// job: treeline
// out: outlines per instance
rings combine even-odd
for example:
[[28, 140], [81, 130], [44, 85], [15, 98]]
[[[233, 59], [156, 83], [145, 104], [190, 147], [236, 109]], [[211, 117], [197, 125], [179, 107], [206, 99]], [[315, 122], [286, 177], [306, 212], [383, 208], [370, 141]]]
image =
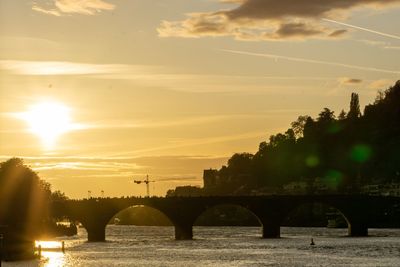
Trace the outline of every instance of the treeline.
[[65, 195], [59, 191], [52, 192], [50, 184], [41, 179], [36, 172], [24, 164], [23, 160], [18, 158], [12, 158], [8, 160], [0, 163], [0, 232], [3, 236], [3, 258], [10, 260], [29, 258], [33, 258], [33, 242], [36, 238], [46, 236], [58, 236], [72, 234], [76, 234], [76, 228], [65, 227], [57, 225], [51, 213], [49, 208], [52, 202], [67, 199]]
[[210, 194], [245, 194], [271, 188], [281, 188], [289, 183], [303, 181], [310, 185], [309, 190], [313, 190], [312, 186], [317, 180], [326, 185], [332, 190], [343, 192], [358, 192], [362, 185], [396, 183], [400, 183], [400, 80], [395, 85], [383, 92], [379, 92], [374, 103], [366, 106], [363, 113], [361, 113], [358, 94], [351, 94], [350, 107], [346, 113], [343, 109], [338, 116], [328, 108], [324, 108], [315, 119], [309, 116], [300, 116], [285, 133], [280, 133], [271, 136], [269, 140], [261, 143], [258, 150], [254, 155], [249, 153], [241, 153], [235, 154], [228, 160], [228, 164], [217, 171], [215, 186], [204, 189]]

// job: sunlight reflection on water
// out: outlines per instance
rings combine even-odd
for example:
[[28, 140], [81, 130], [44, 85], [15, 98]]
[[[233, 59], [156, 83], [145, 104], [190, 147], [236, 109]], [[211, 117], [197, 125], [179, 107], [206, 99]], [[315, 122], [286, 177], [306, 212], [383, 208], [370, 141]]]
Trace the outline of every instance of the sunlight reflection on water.
[[61, 252], [42, 252], [42, 264], [44, 264], [40, 266], [47, 267], [60, 267], [65, 265], [65, 254]]

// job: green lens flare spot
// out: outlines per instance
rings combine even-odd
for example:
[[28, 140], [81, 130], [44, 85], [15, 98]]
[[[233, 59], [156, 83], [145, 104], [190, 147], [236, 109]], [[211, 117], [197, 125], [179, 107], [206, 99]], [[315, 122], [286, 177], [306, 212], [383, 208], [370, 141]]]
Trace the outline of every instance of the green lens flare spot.
[[341, 183], [343, 178], [343, 174], [340, 171], [336, 170], [328, 170], [323, 180], [326, 185], [331, 188], [337, 188], [337, 186]]
[[333, 123], [328, 127], [327, 132], [331, 134], [335, 134], [341, 131], [342, 129], [341, 125], [340, 124], [335, 122], [336, 123]]
[[363, 163], [369, 160], [372, 154], [372, 149], [367, 145], [359, 144], [361, 145], [355, 145], [351, 150], [351, 151], [350, 155], [352, 160], [359, 163]]
[[318, 166], [320, 162], [318, 157], [314, 155], [311, 155], [306, 158], [305, 162], [308, 167], [314, 167]]

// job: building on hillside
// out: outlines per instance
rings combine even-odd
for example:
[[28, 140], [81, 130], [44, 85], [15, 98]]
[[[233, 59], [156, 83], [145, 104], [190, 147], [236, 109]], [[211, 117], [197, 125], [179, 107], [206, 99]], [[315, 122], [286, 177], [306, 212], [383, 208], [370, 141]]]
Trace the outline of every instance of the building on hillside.
[[314, 194], [315, 193], [324, 193], [335, 192], [337, 189], [337, 184], [331, 181], [333, 180], [329, 179], [325, 178], [327, 177], [320, 178], [322, 177], [319, 177], [315, 178], [312, 186]]
[[204, 170], [203, 175], [204, 190], [205, 189], [211, 189], [216, 187], [218, 183], [219, 176], [218, 175], [218, 170], [209, 168], [211, 169]]
[[189, 186], [179, 186], [177, 187], [173, 190], [168, 190], [166, 197], [194, 197], [201, 196], [203, 195], [203, 191], [200, 187], [196, 186], [191, 186], [187, 185]]
[[274, 195], [283, 194], [282, 189], [278, 187], [274, 187], [268, 186], [270, 187], [263, 187], [251, 190], [250, 194], [253, 195], [263, 196], [264, 195]]
[[307, 186], [308, 186], [306, 182], [292, 182], [283, 186], [283, 189], [285, 193], [294, 194], [305, 194], [307, 191]]
[[362, 187], [361, 192], [370, 195], [391, 196], [395, 196], [400, 197], [400, 183], [392, 183], [390, 184], [384, 184], [366, 185]]

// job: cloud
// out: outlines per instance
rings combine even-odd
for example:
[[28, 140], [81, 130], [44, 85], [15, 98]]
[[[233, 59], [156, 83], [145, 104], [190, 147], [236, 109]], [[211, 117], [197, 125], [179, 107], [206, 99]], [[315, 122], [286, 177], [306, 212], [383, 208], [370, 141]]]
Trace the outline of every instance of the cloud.
[[279, 25], [279, 26], [273, 34], [270, 34], [266, 33], [263, 35], [264, 39], [277, 39], [296, 38], [300, 38], [316, 36], [324, 33], [324, 29], [307, 24], [302, 22], [297, 22], [299, 23], [283, 23]]
[[[220, 2], [236, 5], [230, 9], [220, 10], [213, 12], [192, 13], [188, 14], [186, 19], [181, 21], [163, 21], [158, 29], [159, 36], [164, 37], [179, 37], [196, 38], [206, 36], [231, 36], [238, 40], [271, 40], [294, 39], [319, 38], [338, 38], [343, 36], [347, 31], [343, 29], [328, 27], [323, 23], [323, 19], [343, 18], [353, 9], [365, 7], [374, 8], [384, 8], [392, 4], [399, 4], [400, 0], [334, 0], [326, 1], [322, 4], [317, 0], [282, 0], [278, 1], [270, 0], [220, 0]], [[348, 27], [348, 25], [340, 25]]]
[[329, 37], [339, 37], [347, 33], [348, 31], [344, 29], [340, 29], [342, 30], [336, 30], [329, 34]]
[[359, 84], [363, 82], [363, 80], [361, 79], [352, 78], [342, 77], [344, 78], [340, 78], [339, 81], [342, 84], [348, 84], [352, 85], [355, 84]]
[[102, 0], [52, 0], [51, 3], [40, 3], [34, 2], [33, 7], [32, 5], [32, 10], [46, 14], [50, 15], [59, 16], [71, 14], [94, 15], [103, 11], [109, 11], [115, 9], [115, 5]]
[[247, 18], [258, 19], [272, 18], [279, 19], [286, 16], [310, 18], [311, 17], [318, 17], [329, 16], [338, 12], [362, 6], [380, 6], [382, 7], [388, 4], [400, 2], [397, 0], [333, 0], [327, 1], [321, 4], [321, 1], [315, 0], [283, 0], [279, 1], [271, 0], [242, 0], [240, 6], [231, 10], [221, 12], [226, 14], [231, 18], [236, 19]]

